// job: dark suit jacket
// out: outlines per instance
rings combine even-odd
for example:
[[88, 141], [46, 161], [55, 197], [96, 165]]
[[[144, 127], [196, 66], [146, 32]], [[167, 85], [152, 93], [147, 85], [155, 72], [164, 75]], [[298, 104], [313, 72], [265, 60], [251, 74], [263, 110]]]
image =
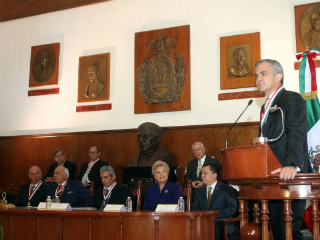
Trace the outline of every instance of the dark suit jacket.
[[[34, 195], [31, 199], [30, 202], [30, 206], [38, 206], [40, 202], [45, 202], [46, 200], [47, 195], [46, 194], [46, 190], [47, 186], [43, 183], [42, 184], [37, 190]], [[15, 205], [18, 206], [23, 207], [27, 206], [27, 205], [29, 201], [28, 196], [29, 198], [29, 192], [30, 184], [26, 184], [21, 187], [20, 190], [19, 194], [18, 199]]]
[[[69, 171], [69, 180], [74, 180], [76, 172], [76, 167], [75, 163], [65, 160], [64, 167], [68, 169]], [[44, 176], [44, 180], [48, 177], [53, 177], [54, 171], [57, 166], [58, 168], [58, 164], [57, 162], [49, 166], [49, 169], [45, 177]]]
[[[109, 164], [101, 160], [99, 160], [93, 165], [88, 175], [89, 180], [92, 181], [101, 183], [100, 173], [100, 169], [103, 165], [104, 166]], [[79, 174], [76, 178], [75, 180], [80, 181], [82, 180], [82, 178], [87, 170], [89, 162], [87, 162], [83, 164], [81, 170]]]
[[178, 204], [178, 201], [181, 196], [180, 186], [178, 184], [169, 182], [167, 181], [160, 194], [160, 188], [159, 184], [156, 184], [151, 186], [147, 188], [145, 196], [143, 210], [155, 210], [158, 204]]
[[[78, 181], [70, 181], [68, 180], [66, 185], [61, 196], [60, 201], [62, 203], [68, 203], [73, 207], [91, 207], [94, 199], [94, 197], [92, 193], [84, 187], [82, 183]], [[54, 199], [55, 192], [58, 186], [55, 182], [54, 184], [50, 184], [47, 189], [47, 196], [51, 196], [52, 199]]]
[[[127, 187], [123, 185], [117, 183], [113, 189], [111, 193], [111, 195], [109, 199], [108, 204], [121, 204], [126, 205], [126, 201], [128, 197], [131, 197], [131, 190]], [[94, 200], [93, 207], [96, 207], [97, 209], [101, 209], [102, 203], [104, 200], [104, 194], [103, 192], [104, 186], [101, 186], [96, 189], [94, 193]]]
[[[207, 186], [198, 189], [195, 193], [194, 199], [190, 210], [218, 210], [221, 212], [216, 220], [215, 218], [216, 239], [219, 239], [223, 234], [223, 224], [219, 223], [219, 219], [224, 218], [232, 218], [235, 213], [237, 209], [237, 202], [233, 188], [226, 184], [221, 183], [217, 182], [216, 186], [212, 195], [209, 207], [208, 208], [207, 190]], [[234, 223], [230, 223], [228, 228], [228, 232], [231, 236], [234, 230]]]
[[[293, 164], [301, 169], [303, 173], [311, 172], [311, 168], [308, 154], [307, 137], [308, 127], [305, 102], [299, 93], [283, 90], [275, 99], [272, 106], [276, 105], [282, 109], [284, 116], [284, 132], [281, 138], [275, 142], [269, 142], [270, 147], [282, 166], [284, 167]], [[263, 128], [263, 136], [269, 139], [277, 138], [280, 134], [282, 129], [281, 116], [280, 109], [272, 113], [270, 112], [266, 122]], [[264, 108], [264, 104], [261, 109], [261, 112]], [[261, 132], [261, 128], [260, 126], [259, 137]]]
[[[188, 180], [192, 180], [192, 182], [197, 181], [202, 181], [201, 178], [201, 173], [203, 172], [200, 172], [200, 177], [197, 176], [198, 160], [197, 158], [196, 158], [189, 162], [188, 162], [186, 175], [184, 177], [184, 181], [186, 185], [188, 182]], [[217, 165], [219, 168], [219, 160], [215, 158], [212, 158], [207, 155], [206, 156], [204, 164], [209, 163], [213, 163]]]

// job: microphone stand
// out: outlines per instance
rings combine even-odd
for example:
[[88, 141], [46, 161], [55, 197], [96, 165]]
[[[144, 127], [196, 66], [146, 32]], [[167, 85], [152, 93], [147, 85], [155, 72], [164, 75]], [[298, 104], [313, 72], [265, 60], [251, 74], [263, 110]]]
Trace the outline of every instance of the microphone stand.
[[225, 144], [226, 148], [228, 148], [228, 136], [230, 132], [240, 118], [249, 106], [252, 104], [253, 100], [251, 98], [248, 103], [248, 104], [244, 110], [232, 126], [229, 130], [227, 134]]

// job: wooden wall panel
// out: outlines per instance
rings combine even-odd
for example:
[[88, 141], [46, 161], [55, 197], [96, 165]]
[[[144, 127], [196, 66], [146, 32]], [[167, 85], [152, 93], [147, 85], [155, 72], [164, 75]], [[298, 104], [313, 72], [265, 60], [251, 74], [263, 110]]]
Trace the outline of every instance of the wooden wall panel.
[[[40, 167], [45, 175], [50, 165], [55, 162], [52, 157], [53, 151], [57, 148], [61, 148], [65, 151], [66, 159], [75, 163], [80, 166], [88, 160], [88, 151], [91, 145], [96, 145], [100, 148], [101, 154], [101, 159], [108, 162], [112, 158], [112, 164], [115, 169], [118, 180], [121, 184], [122, 172], [119, 167], [128, 165], [130, 160], [133, 155], [139, 153], [139, 148], [137, 142], [137, 129], [129, 129], [125, 130], [115, 130], [91, 132], [85, 132], [61, 134], [32, 135], [28, 136], [4, 137], [0, 137], [0, 164], [1, 168], [0, 177], [0, 188], [10, 183], [14, 184], [16, 187], [20, 187], [22, 181], [29, 182], [28, 175], [28, 170], [32, 165], [36, 165]], [[206, 153], [210, 156], [214, 156], [222, 161], [220, 152], [225, 146], [225, 138], [228, 131], [232, 124], [217, 124], [211, 125], [172, 127], [162, 127], [163, 135], [161, 144], [162, 148], [170, 154], [172, 159], [172, 166], [179, 166], [177, 180], [182, 183], [187, 163], [195, 157], [190, 149], [193, 142], [200, 141], [205, 145]], [[259, 122], [251, 123], [240, 123], [236, 125], [229, 135], [229, 147], [250, 145], [251, 139], [258, 136]]]

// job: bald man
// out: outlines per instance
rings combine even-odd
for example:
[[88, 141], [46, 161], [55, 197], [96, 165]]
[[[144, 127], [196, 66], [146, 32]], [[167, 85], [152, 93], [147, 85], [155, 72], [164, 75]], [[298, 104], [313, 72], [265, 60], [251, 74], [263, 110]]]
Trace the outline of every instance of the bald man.
[[29, 170], [28, 176], [31, 182], [30, 184], [23, 185], [20, 189], [20, 190], [16, 206], [24, 207], [27, 206], [38, 206], [40, 201], [41, 202], [45, 202], [46, 200], [46, 185], [42, 183], [41, 179], [42, 177], [42, 172], [40, 168], [36, 166], [32, 166]]

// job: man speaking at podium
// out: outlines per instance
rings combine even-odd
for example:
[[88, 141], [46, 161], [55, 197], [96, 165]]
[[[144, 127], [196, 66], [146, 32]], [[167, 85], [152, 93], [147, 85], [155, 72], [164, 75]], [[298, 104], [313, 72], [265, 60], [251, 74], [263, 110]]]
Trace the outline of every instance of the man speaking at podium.
[[[282, 109], [284, 117], [284, 131], [282, 136], [277, 140], [268, 143], [270, 147], [282, 166], [283, 167], [270, 172], [273, 174], [280, 174], [280, 180], [290, 180], [295, 178], [297, 172], [301, 172], [306, 173], [311, 171], [307, 148], [307, 135], [308, 127], [305, 103], [301, 95], [295, 92], [287, 91], [283, 86], [284, 75], [282, 66], [278, 61], [267, 59], [263, 59], [256, 63], [256, 72], [255, 74], [257, 87], [262, 92], [266, 94], [267, 98], [266, 103], [261, 107], [259, 136], [265, 137], [269, 140], [274, 139], [281, 135], [282, 129], [282, 119], [280, 110], [278, 111], [270, 112], [270, 107], [277, 107]], [[269, 215], [273, 233], [273, 237], [278, 240], [285, 239], [284, 205], [282, 200], [271, 200], [268, 206], [270, 214]], [[306, 202], [306, 200], [292, 200], [291, 208], [293, 212], [292, 217], [292, 234], [294, 240], [303, 239], [300, 229], [302, 223]]]

